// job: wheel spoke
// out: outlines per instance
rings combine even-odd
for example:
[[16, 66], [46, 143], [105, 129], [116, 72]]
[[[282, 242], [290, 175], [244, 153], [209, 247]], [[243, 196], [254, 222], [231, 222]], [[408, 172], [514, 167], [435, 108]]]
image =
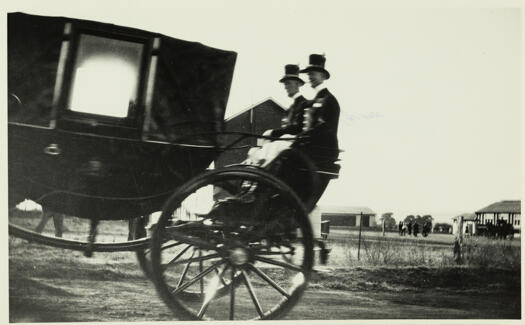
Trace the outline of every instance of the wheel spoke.
[[161, 249], [162, 250], [168, 249], [185, 243], [181, 242], [179, 242], [177, 241], [173, 243], [168, 245], [162, 246]]
[[258, 300], [252, 285], [248, 277], [247, 273], [243, 270], [241, 270], [243, 278], [249, 292], [251, 298], [260, 317], [262, 318], [264, 314], [263, 310]]
[[181, 286], [177, 286], [177, 288], [170, 293], [175, 294], [176, 294], [184, 290], [198, 281], [211, 272], [216, 268], [221, 265], [225, 263], [222, 259], [207, 268], [202, 272], [183, 285]]
[[292, 251], [284, 252], [280, 251], [282, 252], [263, 251], [257, 251], [256, 254], [259, 255], [263, 255], [267, 256], [272, 255], [289, 255], [293, 253]]
[[[202, 278], [201, 277], [200, 284], [200, 291], [202, 297], [204, 293], [204, 283]], [[202, 273], [203, 269], [203, 260], [201, 259], [199, 261], [199, 272]], [[199, 249], [199, 255], [198, 253], [199, 258], [203, 258], [202, 257], [202, 250]]]
[[176, 265], [180, 264], [189, 263], [195, 262], [208, 260], [216, 258], [221, 257], [221, 255], [214, 253], [216, 254], [212, 254], [204, 255], [200, 257], [193, 257], [193, 256], [187, 259], [185, 259], [178, 261], [172, 263], [171, 265]]
[[[227, 270], [228, 266], [225, 266], [222, 271], [219, 271], [217, 267], [214, 269], [218, 272], [216, 276], [209, 281], [208, 287], [204, 296], [203, 304], [202, 305], [198, 313], [197, 318], [201, 320], [207, 310], [208, 307], [212, 300], [216, 295], [221, 281], [222, 280], [224, 281], [222, 277], [225, 271]], [[201, 282], [202, 284], [202, 280], [201, 278]]]
[[[186, 275], [189, 269], [191, 262], [189, 262], [185, 267], [177, 285], [176, 289], [180, 287], [183, 282]], [[195, 248], [192, 253], [191, 258], [195, 253]], [[190, 247], [192, 246], [188, 246], [188, 248]]]
[[[228, 285], [225, 280], [222, 276], [220, 276], [220, 280], [222, 284], [222, 285], [226, 287]], [[219, 276], [220, 272], [218, 269], [215, 269], [215, 271]]]
[[255, 260], [266, 263], [274, 265], [279, 266], [293, 270], [299, 272], [304, 272], [304, 271], [301, 267], [288, 263], [270, 259], [259, 256], [255, 256]]
[[[165, 250], [179, 245], [184, 244], [184, 242], [180, 242], [176, 241], [175, 242], [168, 245], [163, 246], [162, 245], [161, 250]], [[150, 253], [151, 252], [151, 248], [147, 248], [143, 250], [144, 255], [146, 255]]]
[[[166, 270], [168, 266], [172, 265], [177, 260], [191, 247], [193, 246], [189, 245], [186, 247], [180, 252], [172, 259], [167, 263], [164, 265], [163, 266], [163, 270]], [[193, 258], [193, 253], [192, 256]]]
[[234, 315], [235, 295], [235, 287], [234, 282], [236, 270], [235, 266], [232, 266], [231, 277], [230, 296], [230, 309], [229, 318], [230, 320], [234, 320]]
[[261, 270], [253, 265], [250, 265], [250, 268], [258, 275], [264, 280], [268, 283], [283, 295], [287, 298], [290, 298], [290, 295], [281, 287], [267, 275]]
[[[172, 228], [166, 228], [167, 233], [163, 235], [168, 239], [175, 240], [175, 241], [187, 243], [205, 250], [219, 250], [216, 246], [212, 244], [208, 241], [197, 237], [188, 236], [183, 233], [183, 229], [177, 228], [180, 226], [172, 226]], [[174, 233], [170, 232], [171, 229]]]

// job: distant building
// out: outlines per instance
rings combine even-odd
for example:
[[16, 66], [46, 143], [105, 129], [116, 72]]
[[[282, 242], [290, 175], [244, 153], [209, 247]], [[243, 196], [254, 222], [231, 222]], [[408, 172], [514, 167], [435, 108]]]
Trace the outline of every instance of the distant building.
[[460, 219], [463, 218], [463, 223], [462, 228], [463, 234], [468, 234], [472, 235], [476, 234], [477, 230], [476, 223], [477, 218], [476, 214], [472, 213], [464, 213], [459, 215], [452, 218], [453, 222], [452, 229], [453, 234], [457, 234]]
[[477, 219], [477, 223], [483, 225], [490, 223], [496, 225], [499, 220], [503, 220], [512, 225], [515, 231], [520, 232], [521, 201], [522, 200], [506, 200], [498, 202], [492, 204], [475, 212]]
[[362, 227], [372, 227], [376, 226], [376, 213], [367, 207], [356, 207], [334, 206], [320, 206], [321, 214], [321, 221], [330, 221], [330, 226], [344, 226], [357, 227], [361, 224]]
[[452, 226], [451, 224], [443, 223], [436, 223], [433, 228], [433, 233], [437, 233], [448, 234], [452, 233]]
[[[269, 98], [244, 110], [241, 112], [225, 120], [224, 130], [232, 132], [241, 132], [262, 135], [266, 130], [280, 127], [282, 118], [285, 117], [285, 109], [272, 99]], [[234, 145], [235, 149], [228, 150], [219, 156], [215, 162], [216, 167], [222, 167], [227, 165], [239, 163], [246, 159], [249, 148], [258, 145], [257, 137], [248, 137]], [[220, 138], [221, 144], [229, 144], [240, 137], [237, 135], [227, 135]]]
[[487, 224], [497, 225], [499, 220], [503, 220], [507, 223], [512, 225], [514, 232], [520, 232], [521, 200], [506, 200], [494, 203], [473, 213], [464, 213], [453, 218], [453, 233], [457, 234], [457, 228], [459, 224], [459, 219], [463, 216], [463, 225], [462, 229], [464, 234], [483, 234], [487, 228]]

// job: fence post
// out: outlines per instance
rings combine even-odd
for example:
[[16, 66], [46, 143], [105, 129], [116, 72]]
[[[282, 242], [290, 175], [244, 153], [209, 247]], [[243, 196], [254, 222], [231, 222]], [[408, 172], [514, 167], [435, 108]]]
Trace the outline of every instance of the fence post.
[[362, 212], [360, 213], [359, 228], [358, 245], [358, 253], [357, 257], [359, 261], [360, 259], [360, 248], [361, 236], [362, 222], [362, 218], [363, 214]]
[[461, 246], [463, 243], [463, 225], [464, 219], [463, 221], [463, 216], [460, 216], [459, 221], [459, 234], [458, 232], [459, 236], [459, 242]]
[[458, 219], [457, 231], [455, 239], [454, 248], [454, 257], [457, 264], [461, 264], [462, 262], [462, 256], [463, 236], [463, 216], [459, 216]]

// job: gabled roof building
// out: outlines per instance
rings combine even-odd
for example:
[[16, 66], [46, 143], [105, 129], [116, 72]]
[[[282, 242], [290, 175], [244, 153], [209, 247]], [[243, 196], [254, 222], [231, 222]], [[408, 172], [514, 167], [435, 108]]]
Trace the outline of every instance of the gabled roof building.
[[[238, 132], [249, 133], [257, 135], [261, 135], [267, 130], [281, 127], [281, 121], [285, 114], [285, 109], [272, 99], [269, 98], [259, 103], [252, 106], [226, 119], [224, 125], [224, 130], [228, 132]], [[234, 149], [229, 149], [218, 157], [215, 163], [219, 167], [239, 163], [246, 159], [249, 148], [258, 145], [257, 137], [248, 137], [239, 142], [234, 145]], [[225, 144], [233, 143], [240, 135], [227, 135], [221, 138], [221, 142]]]

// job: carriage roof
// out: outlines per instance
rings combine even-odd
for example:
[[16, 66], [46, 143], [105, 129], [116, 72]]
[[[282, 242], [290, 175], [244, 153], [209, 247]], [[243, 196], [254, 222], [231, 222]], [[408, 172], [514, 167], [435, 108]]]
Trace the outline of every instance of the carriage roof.
[[[120, 122], [114, 118], [109, 120], [129, 126], [130, 120], [138, 121], [143, 136], [152, 140], [169, 141], [188, 134], [210, 131], [212, 122], [223, 119], [232, 79], [236, 53], [206, 46], [200, 43], [182, 40], [143, 30], [104, 23], [63, 17], [49, 17], [10, 12], [8, 16], [8, 91], [24, 104], [23, 114], [16, 116], [10, 112], [8, 121], [46, 126], [53, 125], [53, 120], [69, 113], [73, 88], [79, 62], [98, 48], [114, 55], [127, 62], [136, 61], [137, 68], [135, 93], [137, 93], [134, 105], [130, 104]], [[81, 118], [100, 118], [105, 122], [103, 114], [84, 110]], [[99, 74], [101, 79], [112, 77], [112, 69]], [[137, 45], [139, 55], [134, 56], [133, 44]], [[68, 44], [68, 51], [64, 51], [64, 42]], [[89, 41], [94, 49], [89, 49]], [[108, 39], [114, 43], [103, 42]], [[88, 45], [83, 48], [83, 42]]]

